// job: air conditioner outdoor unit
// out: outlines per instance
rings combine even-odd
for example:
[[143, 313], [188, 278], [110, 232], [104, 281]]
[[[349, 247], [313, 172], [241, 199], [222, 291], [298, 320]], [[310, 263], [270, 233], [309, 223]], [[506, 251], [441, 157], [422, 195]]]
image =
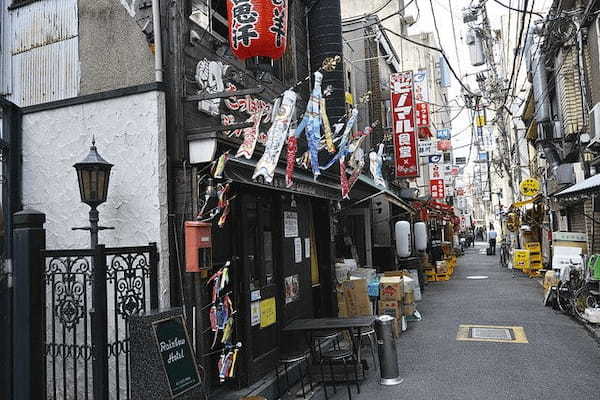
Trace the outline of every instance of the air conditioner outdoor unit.
[[590, 127], [589, 131], [590, 137], [590, 143], [588, 144], [588, 148], [593, 148], [600, 149], [600, 103], [597, 103], [591, 110], [589, 115]]

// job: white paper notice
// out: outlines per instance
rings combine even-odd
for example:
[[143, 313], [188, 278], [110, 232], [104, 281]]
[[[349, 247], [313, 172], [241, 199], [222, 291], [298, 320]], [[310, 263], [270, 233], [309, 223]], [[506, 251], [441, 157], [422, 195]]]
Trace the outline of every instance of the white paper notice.
[[285, 211], [284, 214], [284, 237], [294, 237], [298, 236], [298, 216], [297, 212]]
[[260, 310], [260, 301], [253, 301], [255, 302], [251, 302], [251, 326], [255, 326], [260, 324], [261, 315]]
[[302, 260], [302, 242], [301, 238], [296, 237], [295, 239], [294, 237], [295, 257], [295, 261], [296, 263], [300, 263]]
[[306, 258], [310, 258], [311, 251], [310, 242], [310, 238], [305, 238], [305, 256]]

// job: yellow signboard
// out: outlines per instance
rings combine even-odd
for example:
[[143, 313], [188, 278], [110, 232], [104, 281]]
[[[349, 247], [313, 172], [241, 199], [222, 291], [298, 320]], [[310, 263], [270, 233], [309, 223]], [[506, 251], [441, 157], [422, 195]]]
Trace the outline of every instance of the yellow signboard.
[[476, 126], [479, 127], [484, 127], [486, 124], [486, 119], [485, 115], [477, 115], [476, 118]]
[[354, 104], [353, 95], [351, 93], [347, 92], [345, 92], [345, 100], [347, 104], [352, 105]]
[[528, 197], [532, 197], [536, 196], [540, 193], [541, 187], [541, 185], [539, 181], [533, 178], [528, 178], [521, 182], [520, 187], [520, 191], [522, 195]]
[[260, 327], [264, 328], [274, 324], [276, 321], [276, 304], [275, 297], [271, 297], [273, 298], [268, 298], [260, 302]]
[[529, 250], [515, 249], [513, 252], [513, 268], [523, 270], [528, 270], [529, 268], [529, 254], [530, 254]]

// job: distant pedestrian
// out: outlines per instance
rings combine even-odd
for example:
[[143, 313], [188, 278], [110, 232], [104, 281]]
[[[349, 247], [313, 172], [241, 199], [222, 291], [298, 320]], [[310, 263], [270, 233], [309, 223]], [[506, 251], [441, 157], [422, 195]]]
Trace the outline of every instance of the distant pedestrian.
[[489, 230], [488, 235], [489, 247], [490, 245], [492, 255], [496, 255], [496, 247], [497, 233], [494, 229], [493, 225], [490, 226], [490, 232]]

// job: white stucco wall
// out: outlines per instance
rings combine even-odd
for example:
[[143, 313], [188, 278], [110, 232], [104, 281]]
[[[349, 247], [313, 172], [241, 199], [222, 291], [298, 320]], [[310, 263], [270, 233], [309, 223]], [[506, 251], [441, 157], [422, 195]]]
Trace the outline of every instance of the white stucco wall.
[[76, 175], [73, 164], [84, 159], [88, 152], [94, 134], [98, 151], [108, 162], [113, 163], [107, 202], [99, 207], [101, 225], [116, 227], [99, 233], [100, 243], [109, 246], [134, 246], [157, 242], [160, 254], [159, 277], [159, 296], [161, 306], [169, 306], [169, 268], [165, 107], [164, 93], [156, 91], [27, 114], [23, 115], [23, 202], [25, 207], [36, 209], [46, 214], [47, 247], [51, 249], [66, 248], [89, 248], [89, 231], [71, 231], [72, 227], [88, 226], [89, 207], [80, 201]]

